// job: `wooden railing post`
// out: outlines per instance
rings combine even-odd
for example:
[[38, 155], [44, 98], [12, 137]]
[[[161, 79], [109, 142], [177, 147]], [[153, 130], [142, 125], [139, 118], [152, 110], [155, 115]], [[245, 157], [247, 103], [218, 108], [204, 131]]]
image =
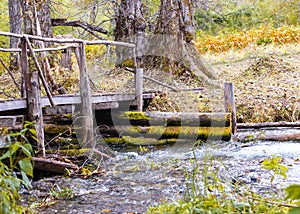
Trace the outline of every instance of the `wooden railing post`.
[[135, 71], [135, 93], [137, 104], [137, 110], [140, 112], [144, 111], [143, 110], [143, 69], [141, 68], [136, 68]]
[[94, 138], [93, 121], [92, 102], [91, 97], [90, 82], [87, 70], [86, 63], [85, 43], [81, 43], [78, 45], [80, 46], [75, 49], [75, 52], [80, 71], [80, 86], [81, 108], [81, 116], [82, 118], [80, 119], [82, 128], [81, 129], [82, 133], [81, 134], [82, 142], [85, 147], [92, 148], [94, 147]]
[[225, 112], [227, 112], [231, 113], [232, 131], [233, 136], [237, 131], [237, 126], [236, 113], [235, 100], [234, 95], [234, 91], [233, 84], [231, 83], [224, 83], [224, 90], [225, 108]]
[[42, 109], [41, 102], [41, 91], [39, 77], [38, 72], [31, 69], [29, 69], [29, 65], [27, 55], [27, 42], [25, 36], [22, 40], [22, 63], [21, 61], [22, 67], [22, 73], [24, 76], [24, 87], [22, 83], [22, 87], [26, 88], [26, 93], [24, 92], [21, 94], [26, 94], [27, 102], [27, 120], [34, 122], [34, 128], [36, 131], [36, 136], [37, 142], [35, 142], [40, 155], [45, 156], [44, 133], [44, 129]]

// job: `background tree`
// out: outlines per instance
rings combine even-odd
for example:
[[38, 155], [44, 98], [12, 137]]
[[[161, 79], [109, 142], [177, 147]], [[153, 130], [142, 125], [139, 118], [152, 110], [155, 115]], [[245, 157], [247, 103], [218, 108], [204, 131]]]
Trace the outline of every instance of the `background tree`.
[[[22, 32], [22, 28], [21, 9], [21, 5], [19, 0], [9, 0], [8, 3], [9, 14], [10, 28], [10, 32], [12, 33], [21, 34]], [[15, 70], [18, 69], [19, 55], [19, 54], [11, 52], [10, 57], [10, 68], [11, 70]], [[19, 46], [20, 40], [19, 38], [11, 37], [10, 38], [10, 48], [18, 48]]]
[[[138, 51], [144, 49], [144, 43], [140, 42], [139, 38], [144, 36], [146, 29], [146, 22], [144, 16], [145, 8], [141, 0], [121, 0], [120, 4], [116, 6], [115, 13], [115, 23], [116, 25], [114, 35], [116, 41], [125, 41], [129, 42], [136, 43], [138, 47], [137, 46]], [[128, 58], [128, 48], [117, 47], [117, 57], [119, 62], [123, 62], [124, 58]]]

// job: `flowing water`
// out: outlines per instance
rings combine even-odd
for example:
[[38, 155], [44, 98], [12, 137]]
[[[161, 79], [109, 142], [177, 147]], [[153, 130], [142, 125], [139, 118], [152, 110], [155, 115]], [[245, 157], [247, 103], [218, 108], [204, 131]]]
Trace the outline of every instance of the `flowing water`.
[[[235, 183], [242, 183], [244, 187], [239, 191], [250, 191], [262, 194], [277, 194], [279, 198], [283, 193], [283, 188], [293, 183], [300, 183], [300, 160], [300, 143], [292, 142], [253, 141], [246, 143], [234, 142], [212, 142], [200, 145], [192, 149], [192, 144], [182, 143], [159, 149], [151, 148], [147, 151], [136, 148], [129, 151], [119, 151], [114, 159], [103, 163], [103, 173], [91, 176], [59, 177], [44, 178], [33, 183], [34, 188], [29, 191], [23, 191], [22, 195], [24, 202], [29, 203], [28, 201], [43, 202], [53, 201], [49, 193], [51, 189], [57, 192], [68, 189], [71, 198], [59, 199], [56, 203], [38, 208], [38, 213], [103, 213], [107, 212], [114, 213], [143, 213], [151, 206], [168, 201], [173, 201], [185, 195], [190, 178], [187, 174], [191, 172], [196, 162], [199, 169], [197, 173], [199, 191], [203, 191], [203, 176], [209, 177], [213, 174], [217, 174], [220, 182], [227, 183], [225, 191], [231, 191]], [[261, 168], [261, 163], [265, 158], [269, 158], [272, 154], [283, 158], [281, 164], [288, 166], [287, 179], [284, 179], [280, 176], [276, 176], [272, 184], [269, 182], [273, 174], [269, 171]], [[206, 166], [207, 173], [202, 172]], [[193, 161], [196, 157], [197, 162]]]

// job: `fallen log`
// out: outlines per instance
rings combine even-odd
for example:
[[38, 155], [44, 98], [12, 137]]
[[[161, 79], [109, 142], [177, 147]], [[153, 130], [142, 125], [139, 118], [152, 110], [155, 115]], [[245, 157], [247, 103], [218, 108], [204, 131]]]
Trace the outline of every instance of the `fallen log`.
[[110, 137], [112, 138], [104, 138], [104, 139], [107, 144], [114, 145], [118, 145], [123, 144], [137, 146], [153, 146], [162, 145], [173, 144], [179, 141], [181, 140], [179, 140], [174, 138], [172, 139], [164, 139], [158, 140], [154, 138], [135, 138], [128, 136], [125, 136], [117, 138]]
[[190, 126], [211, 127], [209, 126], [218, 127], [226, 127], [231, 125], [231, 113], [195, 113], [173, 112], [125, 112], [121, 114], [113, 121], [118, 125], [128, 124], [135, 125], [143, 126], [147, 125], [156, 126], [162, 126], [166, 125], [171, 126]]
[[265, 128], [282, 127], [300, 127], [300, 121], [294, 122], [286, 122], [282, 121], [280, 122], [274, 122], [256, 123], [238, 123], [237, 126], [238, 129], [254, 129]]
[[77, 170], [79, 169], [77, 165], [69, 163], [67, 163], [55, 160], [44, 158], [36, 157], [32, 157], [34, 169], [41, 170], [41, 171], [50, 172], [58, 174], [64, 174], [64, 173], [66, 169]]
[[300, 133], [272, 133], [274, 134], [268, 133], [264, 133], [239, 133], [235, 135], [233, 139], [236, 141], [241, 142], [248, 142], [261, 140], [266, 141], [291, 141], [300, 142]]

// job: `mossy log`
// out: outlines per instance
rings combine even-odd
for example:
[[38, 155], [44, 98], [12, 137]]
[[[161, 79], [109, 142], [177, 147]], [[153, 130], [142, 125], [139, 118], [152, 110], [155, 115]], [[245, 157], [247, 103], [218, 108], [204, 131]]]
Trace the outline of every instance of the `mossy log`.
[[90, 148], [87, 148], [83, 149], [72, 149], [56, 150], [46, 150], [46, 154], [54, 154], [66, 156], [72, 157], [73, 156], [88, 155], [91, 150]]
[[68, 125], [59, 125], [49, 124], [45, 124], [44, 127], [44, 131], [45, 135], [52, 136], [60, 135], [65, 136], [75, 136], [75, 132], [72, 126]]
[[133, 126], [129, 128], [121, 135], [127, 134], [127, 132], [129, 136], [140, 137], [138, 136], [152, 137], [158, 139], [162, 139], [181, 138], [186, 139], [205, 140], [209, 138], [209, 139], [218, 140], [225, 139], [229, 140], [231, 136], [231, 133], [230, 128], [232, 127], [199, 127], [181, 126], [183, 127], [177, 126], [169, 126], [165, 127], [161, 126], [157, 126], [143, 127]]
[[154, 138], [145, 138], [139, 137], [141, 138], [136, 138], [129, 136], [122, 136], [124, 137], [116, 138], [104, 138], [105, 142], [108, 144], [114, 145], [118, 144], [122, 144], [138, 146], [156, 145], [160, 145], [173, 144], [177, 142], [179, 140], [175, 138], [171, 139], [164, 139], [158, 140]]
[[140, 126], [150, 125], [153, 126], [166, 126], [164, 125], [173, 126], [184, 126], [211, 127], [209, 126], [218, 127], [226, 127], [231, 125], [231, 117], [230, 113], [198, 113], [170, 112], [123, 112], [114, 122], [118, 124], [118, 125], [122, 125], [130, 122], [131, 125]]
[[[108, 143], [116, 144], [118, 143], [123, 144], [123, 143], [143, 145], [146, 144], [156, 145], [175, 142], [179, 139], [182, 140], [200, 140], [204, 141], [211, 140], [220, 140], [229, 141], [231, 138], [231, 127], [193, 127], [183, 126], [185, 127], [173, 126], [169, 127], [155, 126], [147, 127], [134, 126], [130, 127], [123, 127], [119, 129], [117, 128], [118, 131], [114, 130], [110, 130], [106, 129], [101, 132], [103, 136], [110, 136], [103, 139]], [[111, 135], [115, 131], [120, 135]], [[111, 132], [105, 134], [105, 130], [106, 131]]]

